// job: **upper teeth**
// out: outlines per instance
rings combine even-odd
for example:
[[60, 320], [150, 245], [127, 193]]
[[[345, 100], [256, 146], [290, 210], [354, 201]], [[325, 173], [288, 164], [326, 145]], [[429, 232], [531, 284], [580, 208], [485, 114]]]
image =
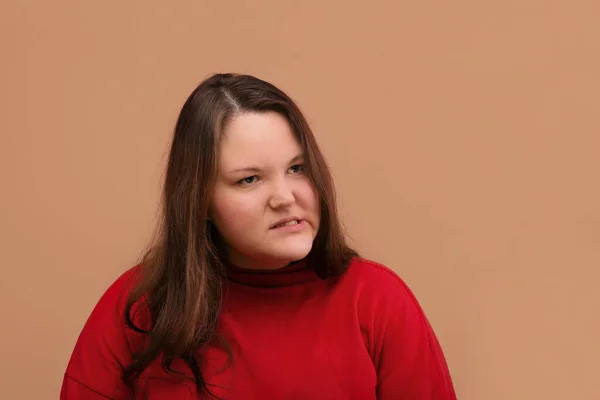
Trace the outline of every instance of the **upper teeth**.
[[291, 221], [290, 221], [276, 225], [276, 227], [290, 226], [293, 225], [297, 224], [298, 222], [297, 220], [293, 220]]

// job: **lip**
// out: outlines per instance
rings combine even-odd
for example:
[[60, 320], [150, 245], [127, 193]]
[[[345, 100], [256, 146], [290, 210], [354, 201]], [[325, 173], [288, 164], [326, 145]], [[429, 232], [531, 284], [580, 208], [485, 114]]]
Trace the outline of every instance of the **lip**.
[[304, 222], [304, 220], [296, 216], [292, 216], [290, 217], [282, 218], [271, 225], [270, 229], [280, 229], [284, 227], [276, 228], [275, 227], [275, 226], [291, 221], [298, 221], [298, 225]]
[[304, 231], [307, 226], [307, 222], [305, 220], [299, 219], [297, 224], [287, 226], [283, 226], [276, 228], [272, 228], [269, 230], [275, 232], [280, 233], [291, 233]]

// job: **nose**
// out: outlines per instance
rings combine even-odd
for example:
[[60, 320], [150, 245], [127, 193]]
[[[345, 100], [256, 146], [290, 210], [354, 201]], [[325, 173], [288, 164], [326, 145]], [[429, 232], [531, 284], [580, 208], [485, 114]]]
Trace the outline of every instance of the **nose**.
[[274, 184], [272, 193], [269, 199], [269, 206], [274, 209], [289, 206], [295, 202], [295, 197], [293, 191], [288, 182], [283, 179], [278, 182]]

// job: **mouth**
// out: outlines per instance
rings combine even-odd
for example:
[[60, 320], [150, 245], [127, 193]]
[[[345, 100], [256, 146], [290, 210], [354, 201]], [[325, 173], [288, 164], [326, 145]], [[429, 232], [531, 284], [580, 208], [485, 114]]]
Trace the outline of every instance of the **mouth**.
[[273, 225], [270, 229], [276, 229], [281, 228], [288, 227], [300, 224], [303, 220], [294, 218], [293, 219], [289, 219], [283, 220]]

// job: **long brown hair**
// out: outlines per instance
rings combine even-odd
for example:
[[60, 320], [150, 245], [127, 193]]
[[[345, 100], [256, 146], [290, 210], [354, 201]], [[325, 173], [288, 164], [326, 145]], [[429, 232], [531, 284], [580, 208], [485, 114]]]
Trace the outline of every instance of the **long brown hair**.
[[[210, 393], [200, 370], [200, 350], [217, 339], [217, 326], [222, 298], [222, 284], [226, 276], [218, 244], [218, 233], [207, 220], [213, 185], [217, 174], [217, 157], [221, 133], [232, 117], [241, 113], [275, 111], [286, 117], [299, 141], [305, 154], [306, 171], [320, 198], [321, 210], [321, 223], [309, 257], [317, 275], [323, 279], [339, 276], [344, 272], [350, 259], [358, 254], [347, 245], [338, 216], [335, 191], [330, 171], [305, 118], [293, 100], [272, 84], [252, 76], [235, 74], [215, 74], [202, 82], [191, 94], [183, 106], [176, 124], [168, 161], [162, 197], [161, 218], [155, 237], [141, 262], [142, 274], [138, 284], [129, 295], [125, 315], [129, 327], [147, 336], [147, 346], [135, 353], [131, 364], [125, 367], [122, 378], [125, 384], [132, 388], [137, 377], [155, 360], [160, 357], [163, 369], [170, 373], [183, 373], [172, 368], [173, 361], [178, 358], [184, 360], [193, 374], [193, 378], [200, 393]], [[150, 311], [151, 327], [145, 330], [134, 324], [135, 304], [141, 301]]]

